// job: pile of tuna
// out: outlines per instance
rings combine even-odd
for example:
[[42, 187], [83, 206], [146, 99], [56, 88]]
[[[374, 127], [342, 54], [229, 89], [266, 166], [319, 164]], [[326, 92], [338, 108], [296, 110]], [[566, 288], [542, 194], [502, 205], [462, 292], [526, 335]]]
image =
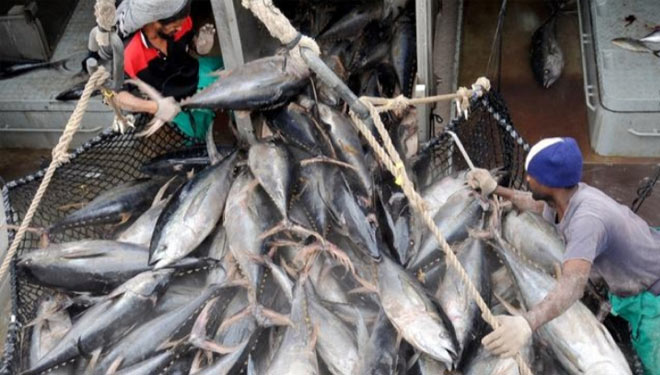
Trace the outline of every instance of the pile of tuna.
[[[85, 225], [105, 229], [108, 238], [52, 244], [23, 253], [16, 262], [20, 276], [51, 290], [38, 303], [34, 320], [25, 325], [22, 374], [336, 374], [518, 374], [514, 361], [490, 356], [480, 345], [480, 338], [490, 330], [454, 270], [444, 265], [444, 254], [390, 175], [381, 166], [356, 131], [335, 93], [319, 81], [312, 91], [307, 68], [281, 55], [260, 59], [223, 74], [222, 79], [182, 103], [186, 107], [262, 111], [266, 130], [256, 144], [218, 150], [209, 131], [207, 151], [161, 155], [142, 167], [145, 177], [116, 186], [47, 228], [47, 234], [64, 233]], [[478, 290], [497, 314], [526, 308], [540, 301], [555, 283], [553, 276], [563, 252], [563, 243], [553, 228], [531, 213], [503, 212], [465, 185], [465, 170], [438, 177], [427, 157], [417, 155], [415, 113], [388, 116], [389, 132], [432, 216]], [[385, 66], [395, 66], [391, 85], [404, 93], [409, 81], [411, 20], [409, 14], [386, 1], [367, 3], [329, 27], [323, 12], [316, 12], [313, 25], [322, 40], [354, 38], [350, 54], [324, 54], [329, 60], [370, 77], [362, 94], [391, 97]], [[582, 303], [577, 303], [565, 314], [542, 327], [522, 353], [537, 374], [627, 374], [631, 370], [608, 332]], [[386, 50], [355, 31], [382, 33], [395, 26]], [[341, 52], [345, 42], [328, 42], [323, 48]]]
[[[22, 254], [16, 265], [31, 281], [55, 290], [38, 303], [36, 317], [24, 330], [27, 347], [23, 374], [57, 373], [134, 374], [437, 374], [456, 369], [468, 374], [517, 374], [515, 362], [492, 357], [480, 347], [480, 338], [489, 331], [455, 271], [444, 266], [443, 253], [392, 180], [367, 153], [346, 116], [320, 103], [308, 110], [293, 104], [271, 115], [268, 122], [276, 135], [244, 149], [217, 151], [210, 141], [208, 156], [190, 158], [165, 154], [143, 167], [152, 176], [116, 186], [48, 228], [50, 234], [90, 225], [116, 229], [115, 240], [87, 240], [56, 244]], [[510, 212], [503, 216], [489, 202], [465, 186], [465, 172], [427, 181], [430, 166], [418, 163], [417, 183], [436, 222], [476, 286], [495, 312], [534, 305], [552, 288], [563, 244], [551, 227], [534, 214]], [[565, 314], [542, 327], [522, 354], [539, 374], [631, 373], [626, 362], [607, 331], [584, 305], [577, 303]], [[507, 267], [496, 270], [496, 253]]]

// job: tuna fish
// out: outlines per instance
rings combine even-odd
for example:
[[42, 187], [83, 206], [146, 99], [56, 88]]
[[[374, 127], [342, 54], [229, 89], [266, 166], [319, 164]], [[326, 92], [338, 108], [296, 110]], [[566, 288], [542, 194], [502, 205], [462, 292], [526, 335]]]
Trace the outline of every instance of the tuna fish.
[[380, 299], [384, 312], [402, 337], [414, 347], [434, 359], [441, 362], [448, 368], [457, 360], [457, 352], [458, 344], [452, 327], [445, 325], [447, 318], [439, 307], [434, 304], [420, 285], [403, 269], [387, 257], [383, 257], [383, 261], [378, 264], [378, 286]]
[[281, 344], [277, 351], [270, 365], [263, 375], [278, 375], [282, 374], [299, 375], [310, 375], [319, 374], [318, 363], [316, 355], [316, 332], [319, 329], [310, 323], [307, 299], [304, 286], [304, 280], [299, 280], [296, 285], [294, 291], [294, 296], [290, 318], [292, 325], [286, 328]]
[[128, 332], [136, 323], [145, 318], [152, 309], [169, 282], [172, 271], [165, 270], [141, 273], [120, 286], [111, 293], [108, 299], [97, 304], [85, 312], [75, 323], [61, 341], [46, 354], [33, 366], [22, 374], [27, 375], [38, 374], [84, 354], [91, 353], [100, 348], [104, 348], [115, 342]]
[[232, 174], [237, 157], [236, 152], [216, 164], [211, 166], [195, 176], [178, 190], [174, 197], [167, 204], [158, 220], [151, 242], [150, 249], [149, 263], [156, 269], [165, 267], [184, 257], [191, 252], [209, 235], [220, 218], [222, 214], [224, 206], [233, 178]]
[[[484, 325], [481, 319], [481, 312], [476, 303], [470, 296], [465, 285], [453, 268], [449, 267], [439, 288], [435, 294], [436, 299], [439, 303], [453, 327], [459, 344], [457, 349], [458, 359], [462, 358], [464, 353], [468, 351], [470, 345], [478, 341]], [[457, 249], [457, 257], [481, 296], [490, 297], [489, 274], [486, 261], [485, 243], [481, 240], [469, 238]], [[453, 363], [452, 369], [458, 368], [458, 361]]]
[[260, 143], [250, 147], [248, 162], [251, 171], [258, 181], [263, 189], [272, 200], [283, 218], [288, 218], [287, 210], [288, 211], [291, 187], [293, 174], [293, 170], [287, 150], [283, 147], [274, 143]]
[[284, 56], [271, 56], [249, 62], [231, 71], [223, 71], [220, 79], [191, 97], [180, 102], [183, 108], [203, 108], [241, 110], [268, 109], [282, 106], [303, 88], [309, 75], [309, 71], [306, 66]]
[[[605, 327], [600, 323], [587, 307], [578, 301], [564, 313], [540, 327], [536, 333], [541, 340], [546, 343], [557, 359], [570, 374], [587, 374], [591, 375], [610, 374], [632, 374], [629, 366], [620, 350]], [[525, 264], [520, 260], [504, 241], [499, 241], [497, 249], [511, 273], [521, 293], [525, 305], [529, 308], [539, 303], [552, 289], [556, 282], [552, 277]]]
[[531, 65], [534, 76], [538, 83], [547, 88], [554, 84], [561, 74], [564, 66], [564, 58], [563, 53], [558, 43], [556, 35], [556, 27], [557, 17], [559, 13], [555, 13], [535, 31], [532, 37], [531, 48]]
[[63, 219], [57, 222], [48, 229], [48, 233], [56, 233], [66, 229], [89, 225], [120, 224], [125, 222], [135, 215], [138, 215], [148, 209], [152, 202], [154, 197], [160, 188], [166, 182], [162, 179], [139, 179], [127, 182], [100, 194], [82, 208], [68, 215]]
[[503, 238], [516, 250], [521, 258], [528, 261], [532, 265], [536, 266], [548, 274], [552, 275], [556, 275], [556, 270], [560, 268], [565, 247], [563, 239], [554, 227], [537, 214], [528, 211], [520, 213], [512, 211], [503, 218], [502, 229]]
[[[468, 229], [473, 228], [481, 227], [483, 218], [484, 204], [478, 196], [468, 191], [459, 191], [451, 196], [434, 217], [434, 221], [439, 228], [444, 238], [449, 244], [465, 239], [468, 235]], [[444, 256], [434, 236], [428, 231], [417, 253], [406, 266], [407, 269], [415, 271], [422, 267], [429, 264], [436, 259]]]

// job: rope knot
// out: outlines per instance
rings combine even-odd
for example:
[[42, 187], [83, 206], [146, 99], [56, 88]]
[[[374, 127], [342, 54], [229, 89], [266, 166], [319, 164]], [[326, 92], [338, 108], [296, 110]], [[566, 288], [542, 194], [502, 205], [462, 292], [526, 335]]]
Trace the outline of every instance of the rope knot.
[[467, 121], [468, 117], [468, 111], [470, 107], [470, 93], [468, 89], [464, 87], [460, 87], [457, 91], [456, 95], [459, 97], [456, 100], [457, 111], [460, 117], [461, 113]]
[[485, 77], [479, 77], [476, 82], [472, 85], [473, 95], [473, 96], [478, 97], [482, 97], [484, 93], [490, 91], [491, 87], [490, 81]]
[[404, 113], [411, 104], [408, 98], [403, 95], [399, 95], [391, 100], [388, 104], [392, 111], [395, 115], [400, 116]]

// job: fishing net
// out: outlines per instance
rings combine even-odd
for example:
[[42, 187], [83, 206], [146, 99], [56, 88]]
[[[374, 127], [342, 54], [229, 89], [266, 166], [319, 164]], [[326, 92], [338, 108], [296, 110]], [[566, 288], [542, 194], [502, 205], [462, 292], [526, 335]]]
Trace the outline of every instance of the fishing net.
[[[46, 227], [81, 206], [75, 204], [88, 202], [102, 192], [127, 181], [146, 176], [140, 170], [141, 166], [154, 157], [172, 152], [190, 150], [198, 154], [199, 148], [191, 147], [194, 142], [171, 127], [165, 127], [150, 138], [137, 137], [133, 131], [122, 135], [108, 131], [88, 142], [73, 153], [70, 162], [58, 168], [32, 222], [32, 228]], [[473, 163], [477, 166], [491, 169], [498, 168], [505, 172], [505, 185], [519, 188], [523, 186], [524, 159], [528, 146], [514, 129], [503, 101], [496, 93], [489, 93], [485, 97], [473, 100], [469, 118], [458, 118], [450, 122], [446, 128], [455, 132], [461, 140]], [[22, 326], [34, 318], [38, 300], [44, 295], [53, 291], [31, 283], [16, 271], [15, 264], [11, 264], [12, 320], [5, 343], [4, 358], [0, 371], [0, 375], [17, 373], [20, 368], [21, 354], [28, 345], [29, 336], [22, 334]], [[450, 136], [444, 132], [423, 146], [419, 155], [432, 163], [434, 179], [468, 167], [466, 162]], [[7, 184], [2, 190], [9, 225], [19, 225], [46, 171], [40, 171]], [[63, 242], [81, 239], [97, 239], [106, 238], [112, 233], [103, 227], [82, 227], [66, 230], [51, 237], [51, 242]], [[17, 257], [26, 251], [39, 247], [41, 237], [35, 233], [28, 233], [18, 249]], [[147, 119], [138, 117], [138, 129]]]
[[[456, 133], [474, 166], [491, 170], [498, 169], [503, 175], [499, 184], [517, 189], [526, 190], [524, 178], [524, 163], [529, 146], [517, 132], [512, 124], [506, 107], [499, 93], [490, 92], [481, 97], [471, 100], [471, 108], [468, 118], [458, 117], [450, 121], [443, 129]], [[416, 164], [433, 174], [425, 180], [433, 181], [454, 172], [467, 169], [468, 164], [450, 134], [444, 131], [421, 147]], [[424, 164], [431, 163], [431, 169]]]

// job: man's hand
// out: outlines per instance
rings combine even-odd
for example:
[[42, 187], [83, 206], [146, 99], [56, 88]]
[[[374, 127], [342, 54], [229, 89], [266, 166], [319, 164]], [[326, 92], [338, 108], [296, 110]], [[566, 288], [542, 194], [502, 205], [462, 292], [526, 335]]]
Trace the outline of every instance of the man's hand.
[[201, 27], [196, 37], [195, 42], [195, 46], [196, 52], [200, 55], [206, 55], [210, 52], [212, 48], [214, 43], [214, 39], [216, 32], [216, 30], [212, 24], [206, 24]]
[[493, 178], [488, 170], [479, 168], [477, 168], [467, 173], [466, 177], [468, 185], [474, 189], [479, 189], [483, 197], [487, 197], [495, 191], [498, 185], [497, 181]]
[[167, 97], [156, 100], [157, 106], [157, 110], [154, 115], [154, 117], [165, 122], [170, 122], [182, 111], [177, 101], [172, 97]]
[[496, 317], [500, 323], [500, 327], [482, 339], [482, 343], [487, 350], [494, 354], [504, 358], [512, 357], [521, 350], [528, 341], [532, 334], [532, 330], [529, 324], [525, 318], [521, 316], [498, 315]]

